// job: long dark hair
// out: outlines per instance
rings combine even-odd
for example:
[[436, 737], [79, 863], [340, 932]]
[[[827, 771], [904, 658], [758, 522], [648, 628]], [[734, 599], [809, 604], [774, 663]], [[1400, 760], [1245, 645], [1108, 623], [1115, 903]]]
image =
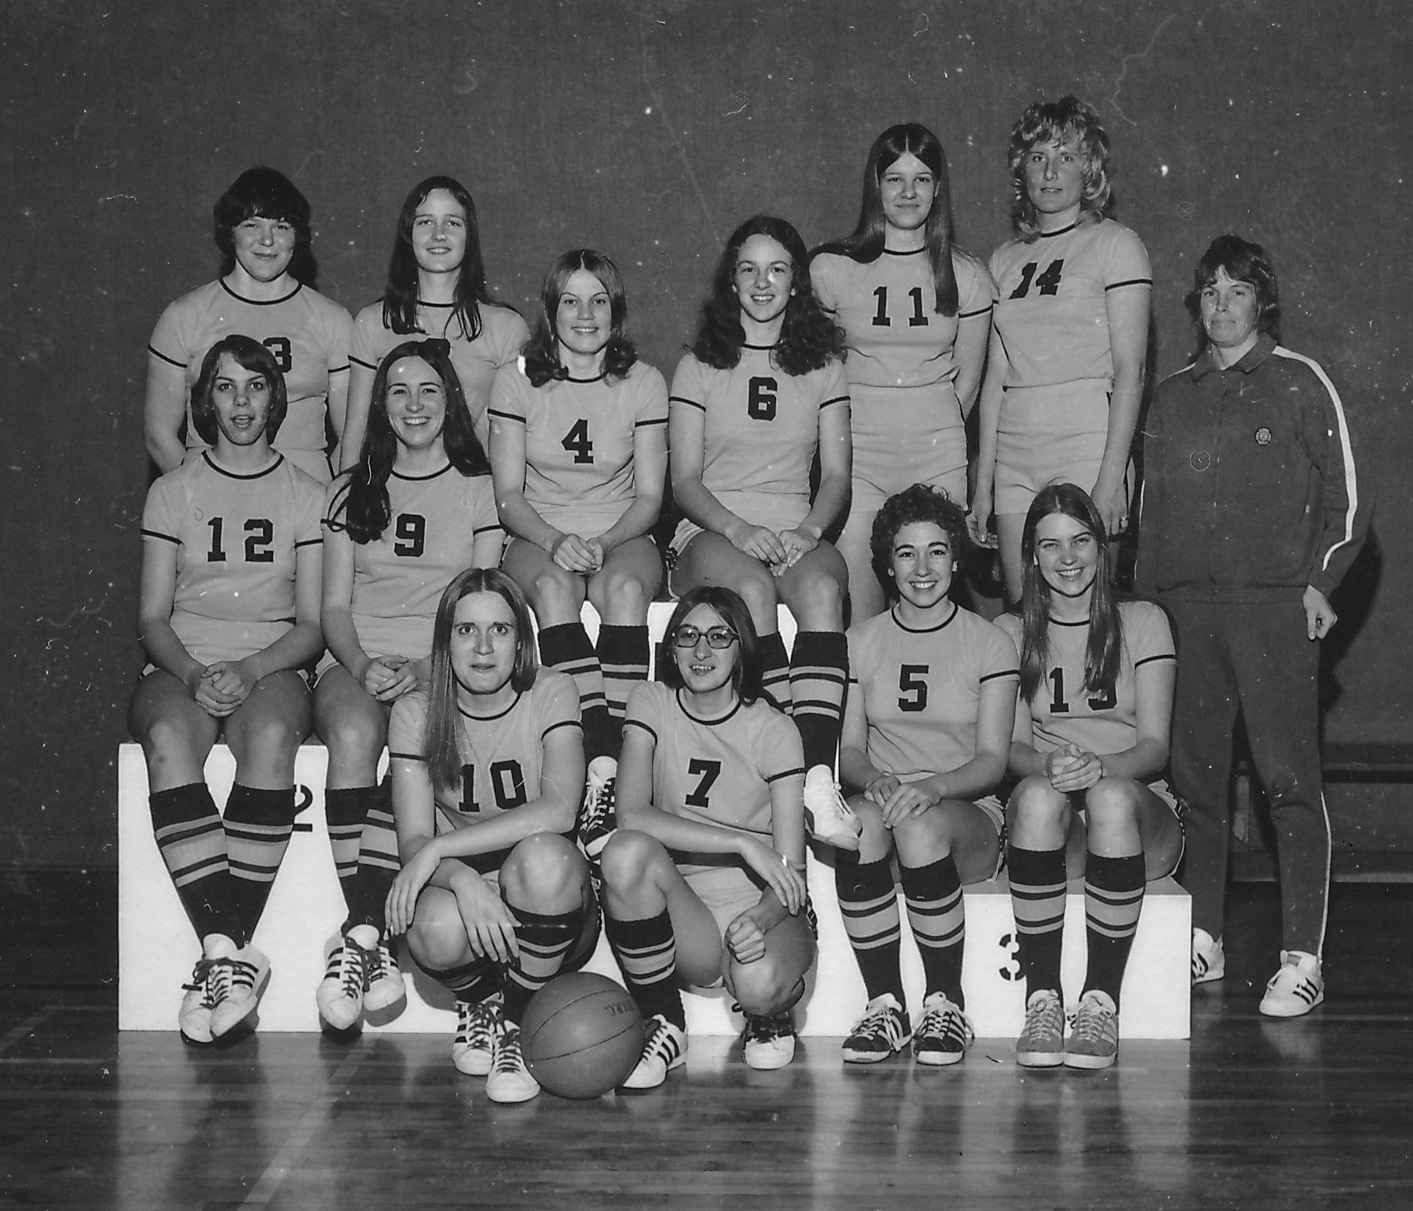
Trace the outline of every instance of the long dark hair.
[[1084, 689], [1094, 695], [1112, 691], [1118, 676], [1122, 651], [1122, 624], [1112, 583], [1112, 551], [1101, 515], [1087, 493], [1071, 482], [1047, 485], [1034, 497], [1025, 519], [1022, 539], [1023, 587], [1021, 607], [1022, 641], [1020, 656], [1021, 696], [1029, 702], [1044, 683], [1049, 658], [1050, 590], [1036, 562], [1036, 533], [1039, 523], [1047, 516], [1058, 513], [1074, 519], [1093, 534], [1100, 553], [1091, 595]]
[[551, 379], [565, 379], [568, 375], [559, 358], [556, 319], [560, 300], [572, 275], [581, 268], [596, 278], [609, 296], [611, 312], [611, 336], [604, 352], [603, 373], [610, 381], [623, 379], [637, 360], [637, 351], [627, 335], [627, 307], [624, 283], [617, 267], [609, 257], [592, 249], [573, 249], [560, 256], [546, 275], [540, 293], [540, 307], [530, 339], [524, 347], [525, 373], [532, 386], [538, 388]]
[[297, 281], [312, 288], [317, 284], [318, 267], [312, 251], [311, 210], [309, 202], [287, 177], [272, 167], [254, 167], [243, 172], [217, 200], [213, 207], [213, 237], [222, 259], [219, 274], [223, 279], [234, 270], [236, 262], [233, 232], [235, 228], [249, 219], [258, 217], [287, 222], [295, 229], [295, 244], [287, 272]]
[[243, 368], [263, 374], [270, 388], [270, 408], [263, 436], [272, 444], [287, 412], [287, 390], [283, 376], [274, 357], [268, 348], [248, 336], [235, 334], [223, 338], [211, 347], [205, 356], [191, 395], [192, 423], [198, 435], [209, 445], [214, 446], [220, 433], [212, 394], [221, 356], [226, 353]]
[[383, 300], [383, 324], [392, 332], [403, 335], [421, 332], [417, 322], [419, 274], [411, 238], [416, 212], [432, 191], [440, 189], [450, 193], [464, 211], [466, 223], [465, 251], [454, 290], [452, 316], [465, 340], [475, 340], [482, 330], [479, 305], [500, 305], [488, 294], [476, 210], [471, 194], [460, 182], [450, 176], [434, 175], [416, 184], [405, 199], [398, 217], [396, 233]]
[[792, 293], [786, 307], [780, 337], [774, 349], [774, 361], [781, 371], [792, 376], [805, 374], [843, 356], [844, 334], [819, 304], [809, 278], [807, 249], [795, 228], [785, 219], [759, 214], [747, 219], [732, 233], [714, 271], [709, 294], [702, 307], [691, 351], [703, 363], [718, 369], [731, 369], [739, 363], [746, 336], [741, 321], [741, 303], [733, 288], [738, 254], [748, 238], [759, 233], [775, 240], [784, 248], [792, 261]]
[[658, 661], [658, 679], [673, 689], [684, 689], [684, 683], [673, 652], [673, 638], [679, 626], [697, 605], [704, 605], [714, 610], [738, 636], [739, 648], [738, 659], [731, 675], [732, 687], [741, 703], [748, 705], [762, 697], [763, 660], [759, 640], [750, 613], [743, 600], [734, 590], [716, 585], [701, 585], [690, 590], [680, 598], [671, 616], [665, 634], [666, 658]]
[[919, 123], [905, 123], [888, 127], [873, 143], [865, 166], [861, 206], [854, 233], [816, 248], [811, 256], [826, 252], [844, 255], [860, 263], [871, 263], [884, 254], [887, 225], [881, 195], [881, 182], [888, 169], [903, 155], [911, 154], [924, 163], [933, 174], [935, 186], [933, 202], [924, 226], [924, 241], [936, 293], [936, 312], [952, 318], [959, 310], [959, 294], [953, 262], [954, 238], [948, 169], [944, 150], [938, 136]]
[[367, 543], [380, 537], [391, 521], [391, 506], [387, 486], [399, 445], [386, 414], [386, 392], [389, 369], [402, 358], [419, 357], [428, 363], [441, 379], [446, 397], [445, 417], [441, 437], [450, 464], [463, 476], [489, 474], [489, 462], [472, 425], [460, 380], [450, 360], [448, 342], [439, 338], [401, 343], [384, 356], [378, 366], [372, 388], [367, 425], [358, 464], [346, 473], [347, 478], [334, 499], [329, 525], [331, 529], [345, 529], [356, 543]]
[[538, 667], [535, 650], [535, 634], [527, 601], [519, 586], [499, 569], [475, 568], [462, 571], [450, 582], [440, 599], [434, 623], [427, 713], [422, 752], [436, 790], [444, 794], [454, 789], [461, 780], [463, 764], [459, 741], [460, 732], [456, 677], [451, 665], [450, 642], [458, 603], [466, 596], [479, 592], [495, 593], [508, 603], [516, 622], [516, 655], [509, 683], [518, 694], [527, 691], [535, 682]]

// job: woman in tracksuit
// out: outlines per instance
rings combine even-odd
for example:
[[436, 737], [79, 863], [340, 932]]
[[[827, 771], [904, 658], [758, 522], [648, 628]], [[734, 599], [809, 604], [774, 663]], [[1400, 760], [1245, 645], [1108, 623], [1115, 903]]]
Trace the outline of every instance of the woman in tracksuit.
[[1202, 328], [1203, 346], [1194, 362], [1158, 386], [1146, 426], [1138, 582], [1168, 609], [1176, 627], [1179, 660], [1172, 737], [1172, 782], [1189, 809], [1184, 883], [1193, 896], [1193, 982], [1219, 980], [1224, 973], [1223, 931], [1233, 727], [1239, 710], [1270, 805], [1277, 839], [1283, 920], [1281, 963], [1259, 1006], [1267, 1016], [1299, 1017], [1324, 999], [1321, 959], [1329, 885], [1330, 831], [1322, 793], [1317, 698], [1318, 644], [1338, 620], [1329, 600], [1367, 535], [1373, 484], [1356, 469], [1350, 429], [1339, 394], [1319, 364], [1278, 345], [1279, 295], [1272, 263], [1262, 247], [1230, 235], [1217, 238], [1199, 262], [1187, 306]]

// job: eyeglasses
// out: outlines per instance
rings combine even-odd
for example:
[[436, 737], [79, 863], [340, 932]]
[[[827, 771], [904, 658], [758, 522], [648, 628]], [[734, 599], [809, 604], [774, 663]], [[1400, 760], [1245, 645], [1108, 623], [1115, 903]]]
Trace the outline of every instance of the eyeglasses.
[[714, 627], [704, 631], [692, 625], [682, 624], [676, 630], [673, 637], [673, 645], [678, 648], [693, 649], [697, 646], [701, 638], [705, 637], [710, 648], [719, 650], [728, 648], [739, 638], [735, 632], [724, 626]]

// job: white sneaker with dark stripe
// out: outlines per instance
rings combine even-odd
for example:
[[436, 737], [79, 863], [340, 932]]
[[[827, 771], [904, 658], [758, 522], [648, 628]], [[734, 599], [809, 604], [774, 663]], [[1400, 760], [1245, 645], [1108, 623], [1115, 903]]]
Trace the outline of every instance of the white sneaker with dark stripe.
[[270, 970], [268, 958], [254, 945], [246, 945], [237, 951], [233, 958], [218, 960], [213, 969], [213, 979], [219, 980], [222, 986], [213, 997], [211, 1028], [213, 1038], [220, 1038], [244, 1022], [255, 1013], [261, 995], [269, 978]]
[[1225, 972], [1225, 958], [1222, 938], [1215, 939], [1206, 931], [1200, 928], [1193, 928], [1191, 963], [1191, 976], [1193, 985], [1222, 980]]
[[382, 941], [375, 946], [364, 951], [365, 965], [365, 977], [363, 989], [363, 1004], [368, 1011], [377, 1012], [390, 1008], [406, 997], [406, 985], [398, 964], [389, 947]]
[[514, 1104], [531, 1100], [540, 1093], [541, 1087], [529, 1071], [521, 1052], [518, 1025], [507, 1022], [494, 1043], [491, 1069], [487, 1079], [486, 1093], [489, 1100], [503, 1104]]
[[622, 1084], [621, 1088], [633, 1090], [653, 1089], [664, 1083], [668, 1072], [684, 1063], [688, 1044], [687, 1032], [657, 1013], [645, 1023], [645, 1041], [641, 1056], [636, 1066]]
[[928, 995], [923, 1004], [923, 1015], [913, 1037], [913, 1053], [918, 1063], [933, 1066], [943, 1066], [957, 1063], [964, 1057], [966, 1049], [974, 1038], [973, 1028], [960, 1007], [943, 992]]
[[327, 1025], [337, 1031], [347, 1031], [356, 1026], [363, 1010], [367, 952], [351, 939], [338, 932], [326, 944], [326, 971], [316, 991], [316, 1002], [319, 1014]]
[[495, 1041], [503, 1031], [506, 1025], [499, 993], [479, 1003], [457, 1001], [458, 1025], [452, 1049], [453, 1063], [457, 1070], [469, 1076], [487, 1076], [492, 1068]]
[[812, 767], [807, 771], [803, 796], [807, 828], [814, 839], [840, 849], [857, 852], [863, 824], [843, 797], [829, 767], [821, 764]]
[[1287, 1018], [1301, 1016], [1322, 1003], [1324, 999], [1324, 984], [1320, 962], [1315, 956], [1306, 952], [1281, 950], [1281, 967], [1269, 981], [1259, 1007], [1260, 1012], [1266, 1016]]

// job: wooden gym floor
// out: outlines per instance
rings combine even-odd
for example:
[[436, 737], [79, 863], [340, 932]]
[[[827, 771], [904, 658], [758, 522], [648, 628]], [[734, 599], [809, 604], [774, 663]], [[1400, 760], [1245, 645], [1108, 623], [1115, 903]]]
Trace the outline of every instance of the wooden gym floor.
[[868, 1069], [841, 1065], [835, 1040], [808, 1040], [791, 1067], [773, 1074], [747, 1071], [732, 1039], [694, 1039], [687, 1066], [657, 1092], [574, 1104], [545, 1095], [521, 1107], [496, 1107], [449, 1063], [447, 1037], [387, 1036], [341, 1044], [313, 1036], [258, 1034], [219, 1050], [186, 1049], [176, 1035], [116, 1032], [113, 879], [109, 876], [0, 874], [0, 1207], [49, 1208], [564, 1208], [841, 1208], [1300, 1208], [1413, 1206], [1413, 889], [1406, 885], [1336, 884], [1327, 947], [1328, 1002], [1303, 1020], [1262, 1020], [1255, 1007], [1277, 949], [1275, 890], [1267, 883], [1234, 887], [1227, 980], [1196, 991], [1191, 1042], [1128, 1042], [1109, 1073], [1029, 1072], [1014, 1067], [1012, 1040], [979, 1040], [957, 1069], [921, 1070], [901, 1058]]

